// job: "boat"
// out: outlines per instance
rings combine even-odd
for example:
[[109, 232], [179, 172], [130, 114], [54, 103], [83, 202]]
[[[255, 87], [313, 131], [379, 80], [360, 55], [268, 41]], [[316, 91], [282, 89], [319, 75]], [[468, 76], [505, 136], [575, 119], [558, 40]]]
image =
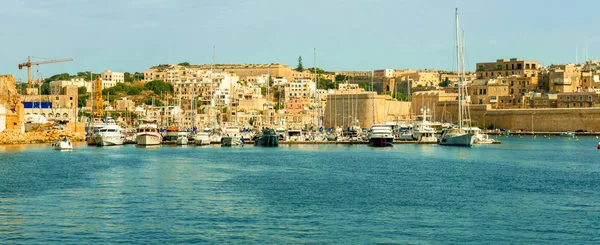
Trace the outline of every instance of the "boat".
[[412, 133], [413, 135], [413, 139], [418, 141], [420, 143], [437, 143], [438, 139], [437, 138], [437, 132], [432, 126], [431, 122], [427, 120], [427, 112], [430, 110], [421, 108], [422, 116], [422, 120], [414, 122], [413, 127]]
[[188, 134], [185, 132], [178, 132], [178, 135], [176, 140], [176, 144], [179, 145], [187, 145], [188, 143]]
[[194, 139], [194, 141], [196, 145], [210, 145], [211, 141], [211, 132], [212, 130], [208, 128], [205, 128], [202, 132], [198, 132], [196, 135]]
[[287, 136], [288, 134], [285, 128], [279, 127], [275, 129], [275, 130], [278, 135], [278, 140], [281, 141], [285, 141], [287, 140]]
[[239, 128], [240, 127], [228, 126], [223, 130], [223, 136], [222, 134], [221, 140], [222, 146], [238, 146], [243, 144], [242, 139], [242, 137]]
[[393, 144], [394, 137], [392, 128], [390, 125], [380, 124], [374, 124], [371, 128], [369, 135], [369, 146], [378, 147], [383, 147], [392, 146]]
[[142, 121], [138, 127], [137, 129], [136, 138], [136, 144], [141, 145], [157, 145], [161, 144], [162, 140], [162, 136], [159, 131], [157, 125], [155, 121]]
[[473, 145], [475, 138], [473, 135], [463, 128], [463, 123], [470, 125], [469, 111], [467, 105], [465, 105], [467, 93], [466, 90], [464, 64], [464, 44], [461, 39], [458, 13], [458, 9], [456, 9], [455, 19], [456, 23], [457, 55], [458, 93], [458, 126], [456, 127], [444, 130], [440, 138], [439, 144], [449, 146], [463, 146], [470, 147]]
[[502, 143], [498, 140], [491, 138], [487, 134], [483, 133], [481, 129], [477, 127], [465, 127], [465, 129], [468, 133], [472, 134], [475, 139], [473, 143], [474, 144], [499, 144]]
[[124, 136], [122, 133], [122, 128], [119, 126], [115, 124], [108, 124], [102, 128], [100, 128], [94, 137], [95, 137], [95, 142], [97, 146], [105, 146], [122, 145], [124, 141]]
[[557, 134], [557, 136], [564, 137], [575, 137], [575, 133], [570, 131], [569, 132], [561, 133], [562, 134]]
[[96, 135], [99, 131], [100, 129], [105, 127], [109, 125], [116, 125], [116, 124], [115, 120], [111, 117], [106, 117], [102, 118], [98, 117], [91, 117], [89, 122], [86, 126], [86, 140], [87, 144], [91, 146], [95, 146], [99, 144], [96, 141]]
[[164, 143], [176, 143], [179, 135], [179, 127], [177, 126], [171, 126], [167, 127], [163, 134], [163, 138], [162, 139]]
[[66, 136], [62, 136], [64, 137], [60, 138], [56, 141], [53, 144], [55, 150], [73, 150], [73, 146], [71, 141]]
[[278, 146], [279, 136], [275, 130], [266, 127], [254, 142], [255, 146], [272, 147], [276, 147]]
[[305, 141], [305, 138], [304, 133], [300, 130], [291, 129], [287, 131], [288, 135], [287, 136], [288, 141]]

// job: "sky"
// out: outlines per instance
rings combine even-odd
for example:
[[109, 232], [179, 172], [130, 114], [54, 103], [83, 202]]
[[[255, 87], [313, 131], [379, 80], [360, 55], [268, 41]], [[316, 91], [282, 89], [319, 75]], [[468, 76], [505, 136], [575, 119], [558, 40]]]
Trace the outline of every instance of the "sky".
[[303, 67], [313, 67], [315, 58], [313, 52], [316, 48], [316, 65], [328, 71], [385, 69], [422, 69], [429, 68], [451, 70], [455, 65], [455, 33], [454, 10], [459, 9], [461, 28], [465, 33], [466, 65], [473, 71], [476, 63], [514, 57], [537, 61], [544, 65], [555, 63], [575, 63], [577, 53], [579, 61], [583, 60], [586, 53], [588, 58], [596, 58], [600, 47], [600, 34], [595, 27], [595, 17], [600, 6], [600, 1], [516, 0], [489, 1], [471, 0], [261, 0], [0, 0], [3, 11], [0, 17], [0, 74], [11, 74], [26, 81], [26, 71], [18, 69], [17, 65], [32, 55], [36, 60], [70, 58], [75, 61], [36, 66], [33, 77], [48, 77], [56, 73], [86, 71], [100, 72], [106, 69], [123, 72], [141, 72], [156, 64], [188, 62], [195, 64], [207, 64], [212, 62], [212, 51], [215, 46], [215, 63], [281, 63], [295, 67], [299, 56], [303, 57]]

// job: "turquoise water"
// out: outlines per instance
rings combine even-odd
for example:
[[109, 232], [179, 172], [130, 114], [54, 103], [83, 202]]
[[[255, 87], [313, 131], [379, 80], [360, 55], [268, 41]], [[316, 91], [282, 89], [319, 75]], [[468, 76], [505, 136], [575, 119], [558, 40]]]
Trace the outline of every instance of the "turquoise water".
[[57, 152], [48, 145], [0, 146], [0, 242], [21, 244], [160, 243], [178, 244], [187, 243], [423, 243], [487, 243], [596, 244], [600, 242], [600, 151], [596, 147], [599, 140], [594, 137], [571, 140], [555, 137], [550, 139], [512, 136], [503, 139], [503, 145], [480, 145], [472, 148], [448, 147], [433, 145], [396, 145], [391, 148], [372, 148], [362, 145], [298, 145], [263, 148], [248, 146], [233, 148], [188, 146], [184, 147], [167, 146], [152, 148], [142, 148], [131, 145], [100, 148], [80, 145], [72, 152]]

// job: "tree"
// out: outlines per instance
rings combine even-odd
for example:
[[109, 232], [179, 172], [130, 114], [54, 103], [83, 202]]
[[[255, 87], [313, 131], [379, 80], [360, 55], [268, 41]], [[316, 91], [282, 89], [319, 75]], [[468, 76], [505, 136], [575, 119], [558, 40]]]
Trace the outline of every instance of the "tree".
[[303, 72], [301, 71], [305, 71], [304, 70], [302, 63], [302, 58], [303, 57], [299, 56], [298, 61], [298, 67], [297, 65], [296, 71]]
[[440, 83], [439, 84], [440, 87], [448, 87], [450, 83], [449, 79], [448, 78], [447, 76], [445, 79], [445, 80]]
[[179, 63], [178, 65], [187, 67], [191, 65], [190, 64], [189, 62], [181, 62], [183, 63]]
[[78, 88], [78, 94], [82, 95], [87, 93], [87, 88], [84, 86], [82, 86]]
[[335, 76], [335, 81], [337, 81], [338, 82], [347, 80], [348, 77], [345, 75], [343, 75], [339, 74]]
[[165, 92], [169, 93], [173, 92], [173, 87], [172, 85], [161, 80], [154, 80], [145, 84], [144, 87], [145, 89], [152, 90], [156, 95], [161, 94], [161, 92]]

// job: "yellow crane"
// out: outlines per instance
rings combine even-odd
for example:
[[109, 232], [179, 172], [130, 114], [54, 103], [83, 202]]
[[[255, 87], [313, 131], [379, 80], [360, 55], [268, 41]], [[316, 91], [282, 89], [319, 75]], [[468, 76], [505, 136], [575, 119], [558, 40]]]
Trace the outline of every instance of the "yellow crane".
[[51, 60], [41, 61], [37, 62], [33, 62], [32, 63], [30, 55], [29, 57], [28, 55], [27, 62], [19, 64], [18, 63], [18, 68], [21, 69], [24, 67], [27, 67], [27, 76], [28, 74], [27, 80], [28, 88], [31, 88], [32, 84], [32, 77], [31, 66], [38, 65], [63, 62], [72, 61], [74, 60], [72, 58], [68, 58]]
[[103, 106], [102, 87], [102, 81], [99, 76], [97, 76], [95, 81], [94, 88], [94, 115], [97, 117], [101, 118], [104, 114]]

